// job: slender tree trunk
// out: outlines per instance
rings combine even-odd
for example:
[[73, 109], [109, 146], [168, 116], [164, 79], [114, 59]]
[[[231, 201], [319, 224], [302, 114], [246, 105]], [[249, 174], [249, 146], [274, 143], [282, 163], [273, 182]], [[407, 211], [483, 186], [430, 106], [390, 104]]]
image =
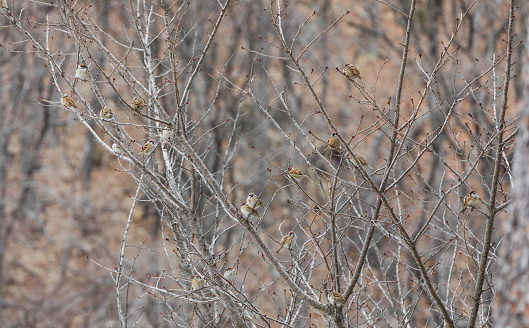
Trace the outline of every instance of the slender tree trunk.
[[500, 245], [499, 272], [496, 276], [495, 283], [496, 292], [495, 321], [494, 327], [529, 327], [529, 302], [527, 295], [529, 288], [529, 220], [526, 220], [529, 216], [529, 142], [529, 57], [528, 52], [529, 48], [526, 42], [525, 60], [523, 61], [525, 76], [520, 127], [514, 159], [513, 169], [514, 181], [513, 194], [514, 200], [513, 213], [506, 220], [502, 221], [501, 231], [505, 237]]

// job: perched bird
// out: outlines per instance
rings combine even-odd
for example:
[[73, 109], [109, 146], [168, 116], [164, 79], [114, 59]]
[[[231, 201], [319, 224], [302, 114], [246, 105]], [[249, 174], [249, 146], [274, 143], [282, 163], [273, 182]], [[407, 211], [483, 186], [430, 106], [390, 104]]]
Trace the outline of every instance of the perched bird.
[[333, 291], [334, 292], [330, 292], [327, 297], [328, 298], [328, 302], [332, 305], [339, 306], [344, 304], [345, 303], [345, 299], [344, 298], [339, 292]]
[[76, 105], [74, 101], [69, 95], [66, 94], [65, 93], [61, 99], [61, 104], [65, 107], [69, 109], [77, 109]]
[[232, 267], [230, 267], [226, 269], [223, 276], [227, 280], [232, 284], [234, 284], [236, 277], [237, 271]]
[[302, 179], [305, 175], [302, 172], [302, 171], [296, 168], [289, 167], [288, 170], [289, 170], [288, 174], [293, 180], [298, 181]]
[[316, 215], [319, 215], [322, 211], [322, 207], [321, 209], [320, 205], [316, 204], [315, 203], [311, 209]]
[[0, 0], [0, 9], [5, 9], [7, 8], [7, 4], [6, 4], [5, 0]]
[[162, 132], [162, 138], [167, 139], [165, 140], [171, 141], [174, 137], [174, 132], [170, 130], [164, 129]]
[[240, 211], [241, 209], [241, 214], [246, 218], [250, 218], [252, 215], [258, 217], [259, 217], [259, 215], [258, 211], [254, 208], [250, 206], [246, 203], [243, 203], [241, 206]]
[[343, 68], [343, 72], [347, 77], [349, 80], [354, 81], [356, 78], [362, 79], [360, 75], [360, 70], [356, 67], [350, 64], [345, 64], [345, 67]]
[[191, 285], [192, 289], [194, 290], [198, 290], [206, 287], [206, 280], [199, 275], [196, 275], [193, 279]]
[[476, 192], [477, 191], [471, 191], [470, 193], [466, 195], [463, 202], [464, 204], [463, 208], [460, 212], [460, 214], [466, 213], [465, 212], [468, 207], [469, 208], [473, 209], [477, 205], [479, 198], [479, 197]]
[[280, 242], [280, 248], [275, 252], [278, 253], [284, 247], [289, 247], [289, 248], [294, 244], [296, 243], [296, 236], [294, 232], [292, 231], [291, 230], [288, 234], [288, 235], [283, 236]]
[[367, 167], [373, 168], [368, 164], [368, 162], [362, 156], [358, 155], [355, 156], [359, 159], [358, 160], [358, 162], [357, 162], [354, 158], [350, 157], [350, 160], [354, 165], [359, 166], [359, 164], [358, 163], [359, 162], [362, 166]]
[[262, 207], [263, 205], [262, 201], [259, 198], [252, 190], [248, 195], [247, 198], [246, 203], [251, 207], [255, 209]]
[[90, 79], [89, 72], [87, 66], [84, 64], [79, 64], [76, 70], [76, 72], [75, 77], [82, 80], [86, 80], [85, 81]]
[[120, 155], [124, 153], [123, 149], [116, 143], [113, 143], [112, 146], [113, 151], [117, 154]]
[[140, 155], [141, 153], [147, 156], [151, 155], [154, 151], [156, 147], [153, 140], [149, 140], [149, 141], [145, 143], [141, 150]]
[[101, 108], [100, 114], [100, 118], [103, 120], [111, 120], [113, 119], [115, 114], [113, 110], [107, 106], [104, 106], [102, 110]]
[[319, 301], [324, 304], [328, 304], [328, 294], [326, 290], [327, 288], [327, 281], [323, 280], [321, 284], [322, 288], [321, 286]]
[[131, 103], [131, 107], [134, 108], [132, 109], [138, 112], [141, 112], [145, 106], [145, 100], [140, 97], [136, 96], [137, 97], [134, 97]]
[[338, 150], [341, 144], [341, 143], [338, 137], [336, 137], [336, 133], [332, 133], [332, 135], [327, 139], [325, 151], [324, 149], [323, 153], [330, 149], [334, 150]]

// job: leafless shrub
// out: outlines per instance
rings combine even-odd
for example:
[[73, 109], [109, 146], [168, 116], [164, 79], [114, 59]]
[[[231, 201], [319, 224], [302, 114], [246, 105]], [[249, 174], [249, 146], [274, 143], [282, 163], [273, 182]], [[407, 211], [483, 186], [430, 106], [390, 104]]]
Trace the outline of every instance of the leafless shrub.
[[[119, 167], [112, 175], [129, 175], [136, 187], [122, 236], [119, 257], [110, 265], [88, 250], [92, 270], [105, 270], [111, 276], [116, 303], [107, 314], [99, 308], [97, 318], [126, 326], [214, 327], [220, 326], [455, 327], [491, 326], [499, 232], [494, 232], [494, 222], [508, 210], [512, 180], [511, 160], [518, 123], [513, 111], [517, 80], [519, 43], [515, 23], [515, 4], [498, 4], [494, 15], [483, 15], [495, 1], [463, 3], [429, 2], [392, 3], [363, 1], [347, 12], [347, 5], [323, 1], [188, 1], [57, 1], [50, 3], [31, 1], [7, 3], [1, 18], [8, 42], [2, 44], [2, 60], [24, 57], [44, 64], [46, 71], [14, 66], [14, 70], [38, 84], [38, 105], [47, 109], [40, 136], [25, 143], [25, 128], [39, 126], [38, 122], [19, 126], [15, 98], [6, 101], [0, 156], [7, 157], [8, 136], [17, 128], [22, 148], [37, 147], [48, 130], [48, 117], [66, 114], [89, 133], [82, 162], [74, 175], [85, 191], [91, 188], [93, 155], [98, 149], [114, 156]], [[139, 241], [128, 238], [135, 221], [134, 210], [143, 206], [154, 210], [156, 221], [150, 235]], [[242, 215], [241, 205], [252, 190], [264, 201], [255, 217]], [[106, 229], [89, 224], [91, 202], [86, 193], [81, 199], [83, 234]], [[2, 92], [26, 97], [25, 85], [4, 83]], [[341, 71], [346, 62], [360, 67], [361, 78], [350, 79]], [[480, 198], [477, 204], [464, 212], [463, 198], [473, 189]], [[14, 216], [6, 217], [0, 241], [6, 246]], [[28, 189], [21, 188], [17, 209], [27, 208]], [[275, 252], [290, 230], [296, 234], [296, 241]], [[227, 267], [234, 267], [238, 274], [233, 284], [223, 276]], [[79, 64], [87, 64], [89, 79], [74, 73]], [[60, 104], [62, 95], [71, 96], [76, 106]], [[6, 161], [1, 160], [0, 181], [5, 182]], [[331, 134], [340, 140], [335, 146], [325, 147]], [[293, 179], [291, 167], [302, 171], [301, 179]], [[114, 112], [106, 117], [99, 112], [107, 105]], [[30, 165], [24, 169], [28, 177], [36, 169]], [[195, 279], [205, 278], [205, 288]], [[36, 163], [31, 157], [22, 163]], [[485, 36], [483, 26], [491, 27]]]

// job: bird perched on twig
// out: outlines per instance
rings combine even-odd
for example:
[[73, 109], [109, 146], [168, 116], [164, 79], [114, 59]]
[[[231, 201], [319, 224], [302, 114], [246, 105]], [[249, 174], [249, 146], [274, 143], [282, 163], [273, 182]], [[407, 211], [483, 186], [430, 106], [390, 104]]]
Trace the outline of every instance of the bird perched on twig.
[[358, 163], [359, 162], [362, 166], [371, 168], [372, 169], [373, 169], [368, 163], [365, 159], [365, 158], [359, 155], [355, 154], [358, 159], [358, 162], [355, 159], [352, 157], [348, 157], [353, 164], [357, 166], [359, 166], [359, 164]]
[[103, 120], [111, 120], [113, 119], [115, 114], [113, 110], [107, 106], [104, 106], [102, 110], [101, 108], [100, 114], [100, 118]]
[[164, 150], [166, 150], [170, 149], [170, 145], [172, 141], [174, 138], [175, 134], [172, 130], [164, 129], [162, 132], [162, 141], [163, 139], [162, 146]]
[[260, 217], [258, 211], [254, 208], [250, 206], [246, 203], [243, 203], [240, 208], [241, 213], [244, 217], [249, 219], [252, 216]]
[[112, 146], [113, 151], [117, 154], [120, 155], [124, 153], [123, 149], [116, 143], [113, 143]]
[[86, 81], [90, 79], [89, 72], [89, 71], [86, 65], [82, 63], [80, 64], [79, 64], [76, 70], [76, 72], [75, 77], [82, 80]]
[[232, 284], [234, 284], [236, 277], [237, 271], [232, 267], [228, 267], [225, 271], [223, 277], [227, 280]]
[[347, 77], [350, 81], [354, 81], [357, 78], [363, 81], [360, 74], [360, 70], [357, 67], [350, 64], [345, 64], [344, 69], [343, 67], [343, 72]]
[[131, 108], [137, 112], [141, 112], [145, 106], [145, 100], [140, 97], [136, 96], [137, 97], [134, 97], [131, 103]]
[[263, 204], [262, 202], [256, 194], [252, 191], [248, 194], [246, 202], [251, 208], [257, 209], [263, 206]]
[[289, 177], [296, 181], [300, 181], [305, 175], [302, 172], [302, 171], [296, 168], [289, 167], [288, 170], [289, 170], [288, 173]]
[[196, 275], [193, 279], [191, 285], [192, 289], [194, 290], [198, 290], [206, 287], [206, 280], [202, 277], [200, 275]]
[[466, 213], [465, 212], [468, 207], [469, 208], [474, 209], [478, 202], [479, 198], [479, 197], [476, 192], [477, 191], [471, 191], [470, 193], [465, 196], [463, 203], [464, 204], [463, 208], [460, 212], [460, 214]]
[[61, 104], [68, 109], [77, 109], [76, 105], [74, 101], [69, 95], [66, 94], [65, 93], [61, 99]]
[[328, 138], [326, 143], [326, 147], [323, 152], [323, 155], [327, 150], [331, 149], [332, 150], [338, 150], [340, 147], [341, 143], [338, 137], [336, 137], [336, 133], [332, 133], [332, 135]]
[[140, 152], [140, 154], [143, 154], [147, 156], [151, 155], [154, 151], [156, 147], [153, 140], [149, 140], [149, 141], [145, 143]]
[[297, 240], [295, 233], [292, 231], [290, 231], [287, 235], [283, 236], [280, 242], [280, 248], [275, 252], [278, 253], [284, 247], [286, 247], [291, 248], [296, 242], [296, 238]]
[[345, 299], [344, 298], [339, 292], [333, 291], [334, 292], [330, 292], [327, 297], [330, 304], [333, 305], [337, 306], [337, 307], [344, 304], [345, 303]]
[[320, 296], [319, 298], [320, 302], [324, 304], [328, 304], [328, 298], [327, 285], [327, 281], [323, 280], [321, 284]]

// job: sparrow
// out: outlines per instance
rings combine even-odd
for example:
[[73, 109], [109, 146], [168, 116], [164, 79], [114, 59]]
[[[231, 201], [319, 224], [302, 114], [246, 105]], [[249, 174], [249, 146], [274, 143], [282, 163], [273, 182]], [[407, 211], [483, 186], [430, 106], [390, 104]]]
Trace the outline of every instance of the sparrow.
[[199, 275], [196, 275], [193, 279], [191, 285], [192, 289], [194, 290], [198, 290], [206, 287], [206, 280]]
[[334, 292], [330, 292], [327, 297], [330, 304], [332, 305], [339, 306], [344, 304], [345, 302], [345, 300], [343, 296], [338, 292], [332, 291]]
[[112, 146], [113, 151], [117, 154], [120, 155], [124, 153], [123, 149], [116, 143], [113, 143]]
[[170, 130], [164, 129], [162, 132], [162, 138], [167, 139], [165, 140], [171, 141], [174, 137], [174, 132]]
[[259, 217], [259, 215], [258, 211], [254, 208], [253, 208], [246, 203], [243, 203], [241, 206], [240, 210], [242, 215], [246, 218], [250, 218], [252, 215], [258, 217]]
[[345, 67], [343, 68], [343, 72], [347, 77], [349, 80], [354, 81], [356, 78], [362, 79], [360, 75], [360, 70], [356, 67], [350, 64], [345, 64]]
[[332, 135], [327, 139], [325, 151], [324, 149], [323, 153], [330, 149], [336, 150], [340, 148], [341, 143], [338, 137], [336, 137], [336, 133], [332, 133]]
[[141, 155], [141, 153], [147, 156], [151, 155], [154, 151], [156, 147], [153, 140], [149, 140], [149, 141], [145, 143], [140, 152]]
[[460, 213], [461, 214], [465, 213], [466, 209], [469, 208], [473, 209], [477, 205], [479, 198], [479, 197], [476, 192], [477, 191], [471, 191], [470, 193], [466, 195], [463, 202], [464, 204], [464, 206]]
[[[359, 163], [363, 166], [372, 168], [368, 163], [362, 156], [358, 155], [355, 154], [358, 159]], [[350, 157], [350, 160], [354, 165], [359, 166], [358, 162], [354, 159], [355, 158]]]
[[100, 118], [103, 120], [111, 120], [113, 119], [115, 114], [113, 110], [107, 106], [104, 106], [102, 110], [101, 108], [100, 114]]
[[86, 80], [85, 81], [90, 79], [89, 72], [87, 66], [84, 64], [79, 64], [78, 68], [77, 66], [75, 77], [82, 80]]
[[232, 284], [234, 284], [236, 278], [237, 272], [233, 267], [230, 267], [226, 269], [223, 276], [227, 280]]
[[135, 96], [137, 97], [134, 97], [131, 103], [131, 107], [134, 108], [132, 109], [138, 112], [141, 112], [145, 106], [145, 101], [141, 97]]
[[293, 168], [289, 167], [288, 170], [289, 170], [288, 174], [293, 180], [298, 181], [302, 179], [305, 175], [302, 172], [302, 171], [296, 168]]
[[72, 98], [68, 95], [66, 94], [65, 93], [61, 99], [61, 104], [65, 107], [69, 109], [77, 109], [76, 105]]
[[253, 191], [248, 194], [246, 202], [249, 206], [255, 209], [262, 207], [263, 203], [262, 202], [257, 195], [256, 196]]
[[294, 232], [292, 231], [291, 230], [288, 234], [288, 235], [283, 236], [280, 242], [280, 248], [275, 252], [278, 253], [284, 247], [288, 247], [290, 248], [296, 241], [296, 236]]
[[321, 284], [322, 288], [321, 288], [319, 297], [319, 301], [324, 304], [328, 304], [328, 295], [326, 290], [327, 286], [327, 283], [324, 279]]

